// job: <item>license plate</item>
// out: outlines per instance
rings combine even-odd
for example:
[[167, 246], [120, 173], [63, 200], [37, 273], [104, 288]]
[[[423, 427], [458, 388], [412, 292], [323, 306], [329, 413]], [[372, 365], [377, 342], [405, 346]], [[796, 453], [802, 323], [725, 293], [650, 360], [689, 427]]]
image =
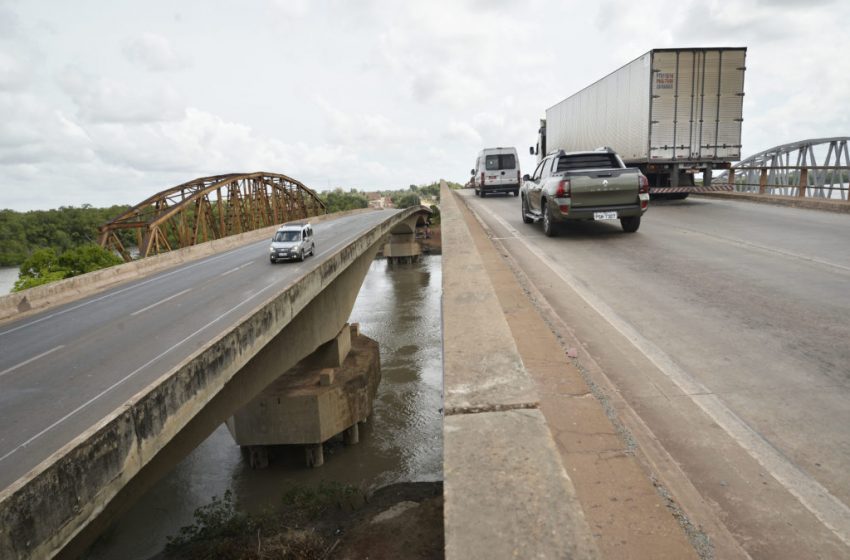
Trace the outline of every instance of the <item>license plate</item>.
[[607, 212], [594, 212], [594, 220], [613, 220], [618, 218], [617, 211], [609, 211]]

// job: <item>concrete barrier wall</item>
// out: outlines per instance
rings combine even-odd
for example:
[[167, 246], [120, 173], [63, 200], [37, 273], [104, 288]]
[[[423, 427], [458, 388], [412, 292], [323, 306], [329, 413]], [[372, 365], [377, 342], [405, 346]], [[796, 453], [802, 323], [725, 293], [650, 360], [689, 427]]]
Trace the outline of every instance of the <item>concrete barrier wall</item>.
[[447, 560], [529, 558], [597, 558], [598, 554], [582, 510], [540, 409], [535, 385], [525, 369], [494, 290], [460, 210], [460, 201], [444, 182], [440, 185], [443, 252], [443, 274], [444, 442], [444, 519]]
[[[129, 501], [146, 489], [140, 474], [155, 458], [167, 464], [177, 463], [180, 451], [203, 439], [229, 415], [252, 398], [287, 365], [287, 360], [297, 361], [337, 334], [349, 311], [375, 252], [392, 227], [418, 209], [391, 215], [361, 237], [346, 245], [307, 275], [266, 300], [235, 322], [232, 330], [212, 340], [172, 370], [0, 493], [0, 558], [50, 558], [62, 552], [71, 557], [96, 534], [90, 528], [110, 517], [118, 495]], [[69, 553], [66, 547], [72, 540], [80, 545]], [[152, 479], [164, 473], [161, 469], [148, 477]], [[295, 356], [292, 347], [303, 351]]]
[[[79, 299], [125, 282], [129, 281], [207, 256], [219, 253], [271, 237], [279, 226], [276, 225], [207, 242], [103, 269], [11, 294], [0, 296], [0, 322], [15, 318], [19, 318], [54, 305], [58, 305]], [[305, 220], [316, 223], [358, 213], [376, 211], [370, 208], [311, 217]]]

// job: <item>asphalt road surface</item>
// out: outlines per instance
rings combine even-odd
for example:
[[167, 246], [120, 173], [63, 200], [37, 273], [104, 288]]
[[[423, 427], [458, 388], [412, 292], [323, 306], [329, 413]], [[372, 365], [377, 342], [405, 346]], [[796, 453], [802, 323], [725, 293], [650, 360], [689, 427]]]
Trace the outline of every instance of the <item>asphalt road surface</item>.
[[303, 262], [269, 264], [268, 241], [262, 241], [161, 272], [42, 313], [0, 325], [0, 489], [5, 488], [212, 339], [229, 330], [244, 314], [279, 292], [351, 240], [388, 217], [388, 211], [360, 214], [314, 224], [317, 254]]
[[669, 454], [712, 511], [752, 558], [850, 558], [850, 253], [850, 216], [743, 202], [693, 197], [684, 201], [652, 203], [637, 234], [623, 234], [618, 222], [586, 222], [567, 225], [555, 239], [543, 236], [540, 224], [522, 224], [519, 199], [512, 196], [480, 199], [463, 190], [474, 209], [533, 284]]

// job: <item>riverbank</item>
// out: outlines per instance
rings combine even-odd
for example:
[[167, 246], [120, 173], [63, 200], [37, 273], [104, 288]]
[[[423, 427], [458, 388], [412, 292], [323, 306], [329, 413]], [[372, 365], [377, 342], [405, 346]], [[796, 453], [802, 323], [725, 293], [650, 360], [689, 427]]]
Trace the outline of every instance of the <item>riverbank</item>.
[[371, 265], [351, 314], [351, 322], [359, 323], [361, 332], [380, 343], [382, 379], [374, 405], [374, 417], [360, 429], [360, 444], [346, 447], [340, 438], [333, 438], [324, 445], [325, 465], [316, 469], [305, 469], [302, 449], [280, 445], [273, 451], [269, 468], [252, 470], [226, 428], [222, 426], [144, 496], [106, 532], [86, 556], [86, 560], [148, 560], [161, 552], [170, 536], [176, 536], [180, 528], [194, 522], [193, 512], [209, 504], [213, 496], [223, 497], [229, 490], [235, 508], [247, 515], [259, 515], [280, 505], [283, 497], [296, 489], [304, 492], [315, 491], [330, 482], [355, 488], [358, 494], [379, 494], [377, 489], [402, 484], [442, 480], [442, 366], [440, 322], [441, 256], [425, 254], [418, 263], [390, 267], [386, 260], [376, 260]]
[[435, 560], [443, 557], [442, 482], [417, 482], [389, 485], [364, 496], [353, 491], [352, 487], [328, 486], [316, 491], [290, 493], [277, 512], [248, 516], [236, 512], [228, 500], [217, 500], [195, 513], [195, 524], [183, 528], [166, 551], [156, 556], [153, 560], [209, 558], [243, 560], [277, 558], [360, 560], [405, 558], [413, 560]]
[[0, 296], [9, 294], [18, 278], [19, 271], [19, 267], [0, 267]]

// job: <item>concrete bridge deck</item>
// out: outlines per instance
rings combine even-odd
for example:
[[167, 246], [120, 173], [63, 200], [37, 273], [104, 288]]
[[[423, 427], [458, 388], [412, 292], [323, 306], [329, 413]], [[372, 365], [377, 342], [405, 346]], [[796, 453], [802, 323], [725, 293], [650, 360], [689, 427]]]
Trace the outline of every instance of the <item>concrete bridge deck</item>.
[[[316, 257], [289, 267], [268, 265], [268, 231], [255, 234], [262, 241], [132, 282], [60, 307], [50, 307], [50, 302], [65, 298], [60, 286], [26, 294], [42, 296], [23, 301], [18, 294], [0, 309], [22, 308], [23, 319], [8, 321], [0, 328], [0, 365], [4, 418], [0, 441], [0, 558], [73, 557], [116, 515], [214, 429], [283, 372], [339, 333], [347, 319], [368, 267], [389, 234], [412, 235], [415, 224], [429, 210], [417, 207], [401, 211], [368, 212], [315, 225], [318, 246]], [[108, 283], [101, 275], [134, 277], [136, 262], [88, 278], [96, 288]], [[86, 291], [86, 277], [64, 283], [72, 297]], [[27, 309], [45, 303], [45, 311], [36, 314]]]

